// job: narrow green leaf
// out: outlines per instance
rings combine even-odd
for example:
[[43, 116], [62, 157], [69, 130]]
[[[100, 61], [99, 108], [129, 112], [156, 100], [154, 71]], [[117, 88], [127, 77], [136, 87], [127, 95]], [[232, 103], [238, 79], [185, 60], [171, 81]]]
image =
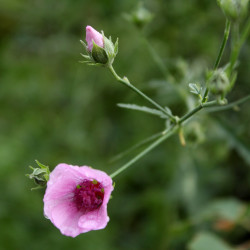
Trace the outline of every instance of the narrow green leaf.
[[134, 104], [128, 104], [118, 103], [117, 106], [120, 106], [118, 107], [134, 110], [144, 112], [154, 115], [159, 116], [161, 118], [166, 119], [167, 117], [162, 111], [155, 109], [149, 108], [145, 106], [141, 106]]

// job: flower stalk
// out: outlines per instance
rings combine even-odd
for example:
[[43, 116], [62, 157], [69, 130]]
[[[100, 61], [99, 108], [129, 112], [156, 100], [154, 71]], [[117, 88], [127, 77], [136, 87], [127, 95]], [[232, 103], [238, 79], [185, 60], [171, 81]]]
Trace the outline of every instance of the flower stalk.
[[235, 65], [240, 52], [240, 50], [243, 44], [247, 38], [250, 31], [250, 19], [249, 17], [243, 29], [241, 36], [239, 36], [238, 31], [238, 24], [235, 24], [234, 39], [234, 47], [233, 45], [230, 61], [229, 71], [231, 75], [231, 71], [232, 72]]
[[162, 111], [172, 122], [176, 122], [176, 118], [172, 115], [165, 109], [149, 97], [142, 92], [140, 90], [130, 83], [128, 79], [124, 77], [125, 78], [122, 78], [117, 74], [112, 65], [111, 65], [108, 67], [113, 76], [115, 77], [117, 81], [121, 83], [131, 89], [143, 98], [149, 102], [153, 105], [158, 109]]
[[[227, 43], [227, 42], [230, 32], [231, 23], [227, 18], [224, 32], [224, 35], [222, 43], [217, 57], [214, 65], [213, 71], [217, 70], [218, 67], [220, 62]], [[202, 99], [203, 104], [204, 103], [207, 101], [208, 97], [209, 90], [207, 86], [206, 88]]]

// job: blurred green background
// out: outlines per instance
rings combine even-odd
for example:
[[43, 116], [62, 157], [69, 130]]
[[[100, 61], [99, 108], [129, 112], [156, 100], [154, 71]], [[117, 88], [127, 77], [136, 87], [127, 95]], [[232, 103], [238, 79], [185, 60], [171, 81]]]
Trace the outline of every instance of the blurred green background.
[[[35, 166], [35, 158], [52, 168], [62, 162], [74, 165], [88, 165], [111, 173], [142, 149], [137, 150], [118, 162], [110, 163], [112, 157], [143, 139], [164, 129], [164, 122], [156, 117], [134, 111], [120, 109], [115, 104], [119, 102], [148, 105], [128, 89], [118, 83], [106, 69], [79, 64], [83, 48], [79, 41], [85, 39], [85, 26], [90, 25], [114, 39], [119, 36], [119, 53], [114, 64], [118, 74], [127, 76], [134, 84], [161, 104], [170, 107], [175, 114], [182, 116], [194, 102], [194, 96], [188, 94], [188, 83], [203, 80], [206, 70], [212, 68], [223, 37], [225, 18], [215, 1], [207, 0], [146, 0], [143, 5], [155, 16], [151, 22], [140, 31], [125, 14], [135, 11], [139, 2], [134, 0], [59, 0], [2, 0], [0, 4], [0, 219], [0, 250], [25, 249], [101, 249], [159, 249], [182, 250], [249, 249], [250, 231], [250, 112], [250, 101], [241, 106], [239, 111], [231, 110], [214, 113], [202, 112], [193, 119], [184, 130], [187, 142], [186, 147], [181, 146], [177, 135], [171, 138], [115, 179], [116, 186], [108, 207], [110, 221], [106, 229], [83, 234], [74, 239], [61, 235], [58, 229], [43, 217], [43, 190], [30, 191], [34, 184], [25, 176], [29, 165]], [[227, 99], [235, 100], [249, 94], [250, 49], [248, 40], [241, 52], [237, 84]], [[222, 64], [228, 61], [230, 46], [227, 46]], [[160, 57], [153, 60], [152, 50]], [[183, 90], [184, 95], [179, 94], [175, 86]], [[163, 61], [158, 66], [159, 58]]]

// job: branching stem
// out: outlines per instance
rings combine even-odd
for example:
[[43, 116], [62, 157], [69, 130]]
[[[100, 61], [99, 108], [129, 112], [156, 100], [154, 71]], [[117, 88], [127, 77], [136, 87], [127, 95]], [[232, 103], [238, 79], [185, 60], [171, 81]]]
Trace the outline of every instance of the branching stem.
[[249, 100], [250, 100], [250, 95], [247, 96], [242, 98], [230, 104], [226, 105], [221, 104], [216, 101], [213, 101], [202, 104], [202, 103], [179, 119], [178, 123], [173, 125], [172, 126], [171, 128], [166, 130], [162, 132], [162, 136], [156, 140], [140, 153], [133, 158], [128, 162], [122, 166], [117, 170], [110, 175], [112, 179], [113, 178], [125, 170], [153, 149], [175, 133], [181, 125], [191, 117], [204, 108], [216, 107], [221, 110], [228, 109], [234, 107], [235, 105], [239, 105]]
[[133, 85], [131, 84], [127, 78], [121, 78], [116, 72], [112, 66], [111, 64], [109, 67], [109, 69], [118, 82], [119, 82], [133, 90], [135, 92], [143, 98], [149, 102], [157, 108], [157, 109], [162, 111], [171, 121], [175, 122], [175, 117], [173, 116], [165, 109], [153, 100], [138, 89]]

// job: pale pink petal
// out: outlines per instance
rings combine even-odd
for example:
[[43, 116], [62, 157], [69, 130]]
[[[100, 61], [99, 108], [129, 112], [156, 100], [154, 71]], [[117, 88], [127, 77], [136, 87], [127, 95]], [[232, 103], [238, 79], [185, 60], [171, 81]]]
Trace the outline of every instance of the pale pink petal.
[[102, 34], [101, 34], [90, 26], [87, 26], [86, 29], [86, 39], [88, 47], [88, 50], [91, 51], [93, 47], [93, 40], [98, 46], [103, 48], [104, 46], [103, 38]]
[[88, 179], [94, 179], [102, 183], [103, 186], [108, 186], [112, 185], [112, 179], [104, 172], [100, 170], [97, 170], [87, 166], [80, 166], [82, 167], [78, 167], [78, 169], [82, 176], [83, 176]]
[[64, 164], [60, 164], [56, 166], [56, 167], [51, 173], [47, 184], [47, 188], [45, 193], [44, 200], [50, 200], [60, 198], [65, 195], [67, 195], [73, 191], [78, 183], [80, 182], [82, 178], [81, 173], [79, 173], [75, 167], [70, 165]]
[[81, 216], [79, 220], [78, 224], [80, 228], [84, 229], [85, 232], [93, 230], [97, 230], [105, 228], [109, 220], [109, 218], [107, 214], [107, 210], [106, 206], [101, 206], [100, 209], [93, 211]]
[[52, 223], [58, 228], [59, 228], [62, 234], [69, 236], [74, 237], [78, 235], [83, 231], [78, 225], [78, 221], [82, 214], [76, 208], [72, 203], [72, 201], [66, 201], [59, 204], [52, 209], [51, 218]]

